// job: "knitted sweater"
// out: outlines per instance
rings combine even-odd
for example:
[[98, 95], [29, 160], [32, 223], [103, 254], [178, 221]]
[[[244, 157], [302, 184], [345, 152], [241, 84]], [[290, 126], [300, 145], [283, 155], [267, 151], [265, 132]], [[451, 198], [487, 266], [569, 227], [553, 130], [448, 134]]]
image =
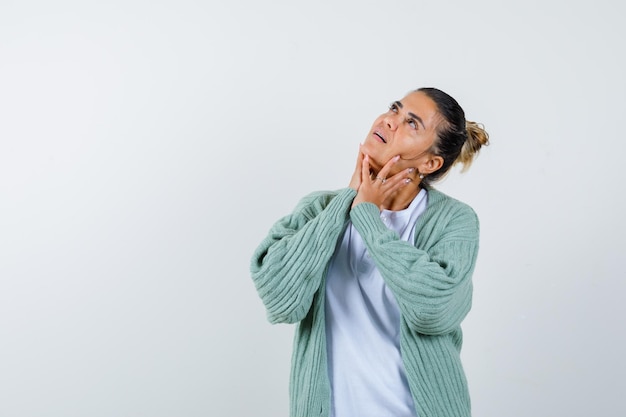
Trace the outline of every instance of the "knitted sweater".
[[325, 417], [329, 416], [331, 395], [327, 366], [325, 331], [325, 281], [328, 264], [347, 224], [350, 220], [363, 239], [370, 255], [397, 301], [401, 314], [400, 347], [407, 378], [419, 417], [470, 417], [470, 402], [467, 385], [460, 359], [462, 336], [460, 324], [471, 308], [472, 288], [471, 278], [478, 250], [479, 225], [477, 217], [470, 207], [434, 189], [428, 188], [428, 209], [417, 219], [414, 245], [402, 240], [381, 221], [379, 209], [372, 203], [362, 203], [350, 208], [357, 191], [348, 188], [333, 192], [316, 192], [302, 199], [294, 211], [277, 222], [253, 254], [251, 273], [258, 293], [266, 308], [270, 323], [298, 323], [294, 341], [290, 385], [290, 416], [295, 417]]

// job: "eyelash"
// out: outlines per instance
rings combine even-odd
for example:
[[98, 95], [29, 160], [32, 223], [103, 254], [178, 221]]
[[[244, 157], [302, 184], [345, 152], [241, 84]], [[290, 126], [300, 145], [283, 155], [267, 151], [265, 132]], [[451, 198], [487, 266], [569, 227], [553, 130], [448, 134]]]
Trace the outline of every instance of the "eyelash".
[[[416, 121], [413, 119], [406, 119], [406, 121], [412, 129], [417, 130], [418, 126]], [[393, 103], [389, 105], [389, 111], [390, 111], [394, 113], [398, 113], [398, 107], [396, 103]]]

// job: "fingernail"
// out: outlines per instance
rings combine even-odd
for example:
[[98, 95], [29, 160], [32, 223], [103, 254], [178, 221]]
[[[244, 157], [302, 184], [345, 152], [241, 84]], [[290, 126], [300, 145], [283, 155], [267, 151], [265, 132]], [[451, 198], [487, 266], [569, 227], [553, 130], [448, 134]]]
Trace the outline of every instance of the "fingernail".
[[407, 184], [411, 182], [411, 179], [410, 178], [406, 178], [404, 181], [405, 184]]
[[399, 160], [400, 158], [400, 156], [398, 155], [394, 157], [394, 162]]
[[413, 173], [415, 169], [413, 168], [409, 168], [408, 171], [409, 174]]

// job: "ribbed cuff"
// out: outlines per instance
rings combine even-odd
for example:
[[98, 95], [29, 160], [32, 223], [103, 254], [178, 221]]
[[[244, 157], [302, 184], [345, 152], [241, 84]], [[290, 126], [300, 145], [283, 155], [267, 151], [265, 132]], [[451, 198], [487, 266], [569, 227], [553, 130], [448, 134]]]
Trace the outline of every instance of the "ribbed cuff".
[[350, 210], [350, 219], [357, 229], [363, 238], [367, 240], [368, 237], [379, 235], [389, 230], [380, 217], [380, 212], [377, 206], [372, 203], [365, 202], [357, 205]]
[[326, 209], [330, 211], [332, 214], [347, 213], [351, 204], [355, 197], [357, 193], [357, 191], [349, 187], [337, 191], [337, 194], [329, 204]]

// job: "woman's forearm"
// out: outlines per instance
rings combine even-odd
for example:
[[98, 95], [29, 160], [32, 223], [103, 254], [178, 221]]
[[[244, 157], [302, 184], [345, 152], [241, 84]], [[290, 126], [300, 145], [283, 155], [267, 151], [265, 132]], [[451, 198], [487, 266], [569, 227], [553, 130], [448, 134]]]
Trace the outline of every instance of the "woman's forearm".
[[474, 213], [470, 211], [462, 212], [451, 222], [433, 246], [422, 249], [400, 239], [396, 233], [388, 229], [380, 219], [378, 209], [372, 204], [363, 204], [354, 207], [350, 214], [352, 222], [363, 238], [370, 254], [390, 290], [394, 293], [403, 317], [412, 329], [423, 334], [435, 335], [448, 333], [456, 329], [471, 308], [472, 286], [471, 276], [473, 271], [478, 249], [478, 223]]
[[313, 298], [319, 287], [328, 263], [334, 252], [337, 241], [347, 222], [349, 208], [356, 192], [348, 188], [338, 192], [336, 196], [330, 197], [317, 194], [303, 199], [294, 212], [276, 223], [254, 253], [251, 265], [252, 278], [259, 294], [267, 310], [268, 320], [273, 323], [293, 323], [302, 320], [309, 311]]

